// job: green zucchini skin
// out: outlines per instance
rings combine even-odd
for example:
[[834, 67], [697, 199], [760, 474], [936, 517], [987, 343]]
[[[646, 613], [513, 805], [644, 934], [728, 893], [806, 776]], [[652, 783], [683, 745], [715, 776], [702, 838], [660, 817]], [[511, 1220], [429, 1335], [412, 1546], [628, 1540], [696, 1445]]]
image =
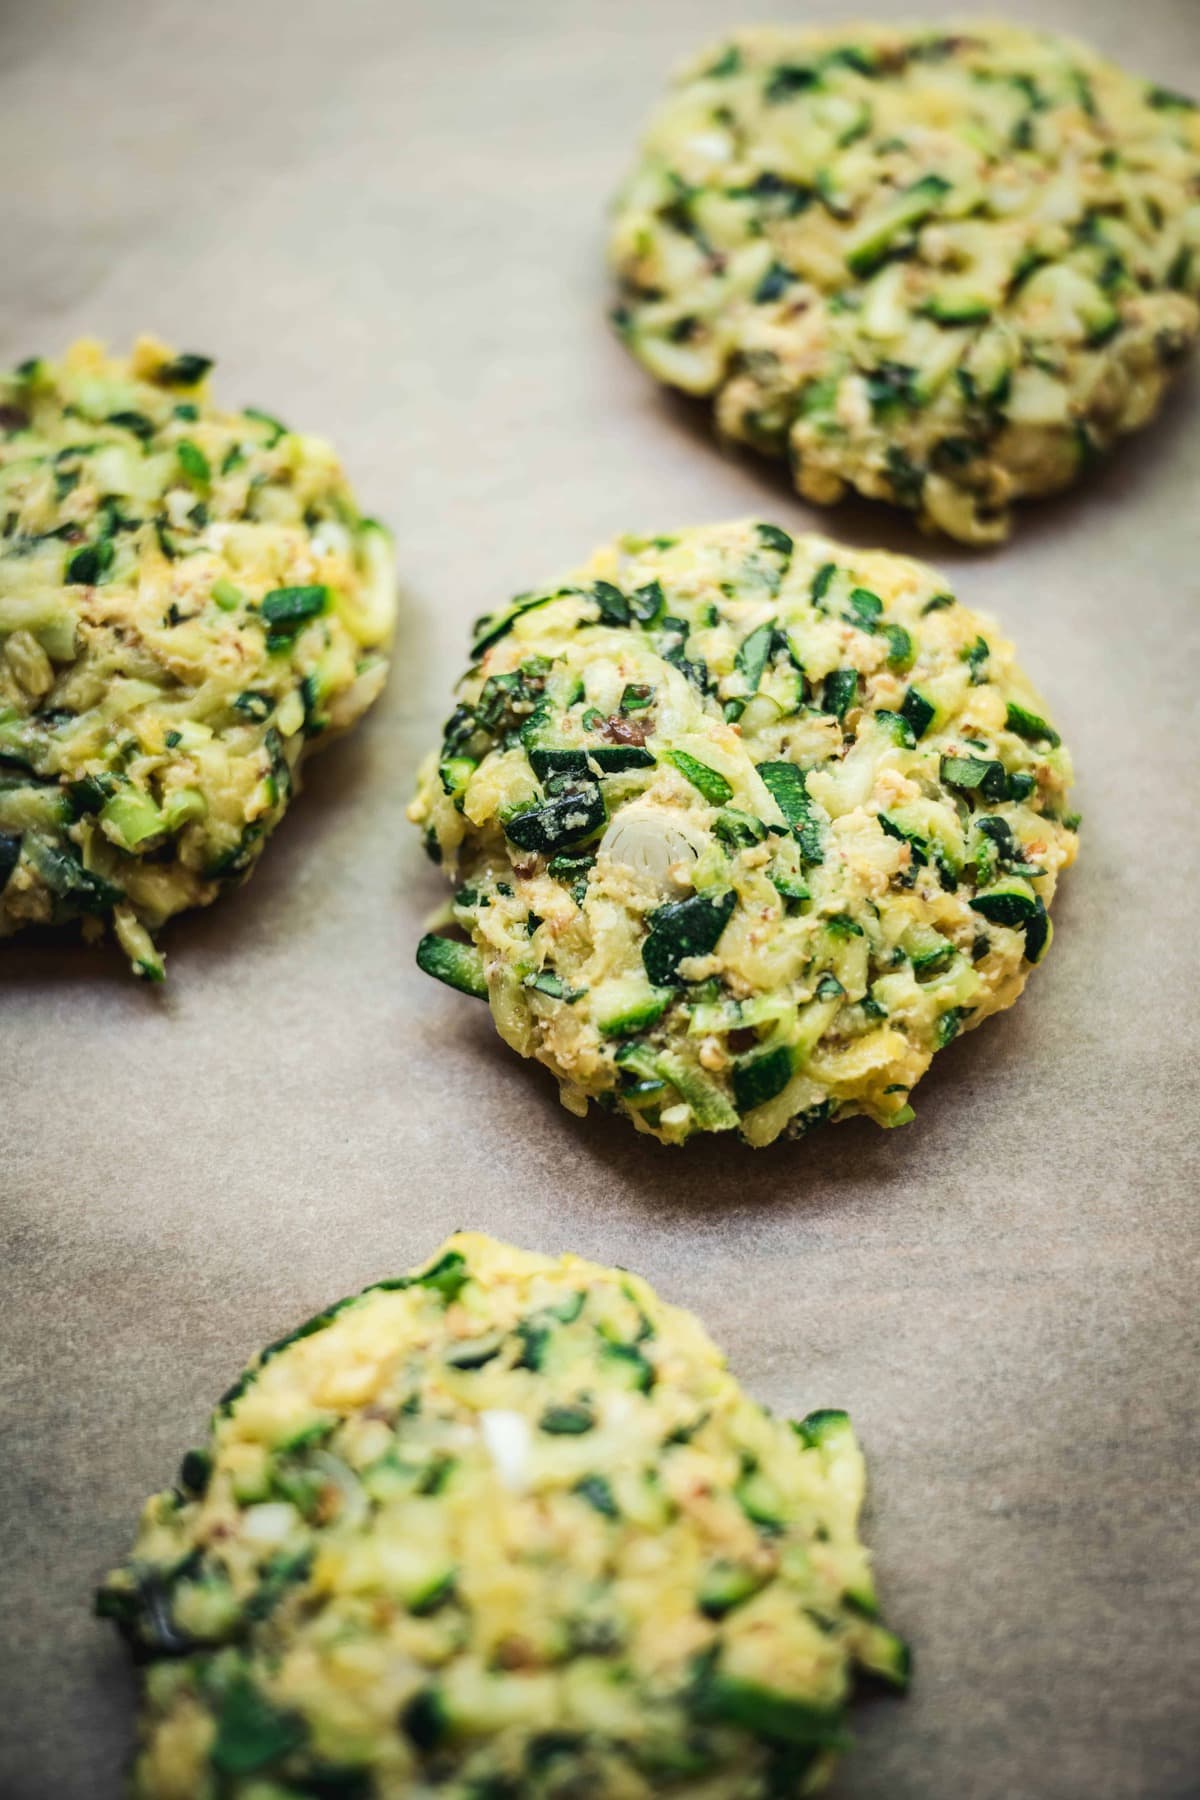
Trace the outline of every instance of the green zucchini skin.
[[863, 1111], [886, 1129], [912, 1120], [911, 1093], [935, 1053], [1014, 999], [1051, 942], [1048, 910], [1058, 875], [1075, 857], [1077, 820], [1066, 807], [1073, 770], [1059, 734], [995, 628], [963, 607], [934, 570], [899, 557], [863, 553], [756, 520], [617, 542], [559, 586], [521, 598], [479, 629], [487, 646], [460, 682], [440, 746], [425, 761], [410, 816], [457, 889], [443, 939], [422, 940], [417, 962], [444, 983], [484, 996], [505, 1042], [554, 1071], [566, 1106], [580, 1113], [593, 1101], [667, 1144], [727, 1132], [757, 1147]]
[[476, 998], [486, 999], [488, 990], [482, 955], [474, 946], [428, 933], [419, 942], [416, 954], [417, 966], [425, 973], [459, 991]]
[[923, 527], [975, 544], [1006, 537], [1015, 503], [1086, 478], [1103, 450], [1149, 422], [1200, 332], [1200, 250], [1194, 201], [1200, 170], [1200, 110], [1192, 103], [1163, 107], [1159, 90], [1072, 40], [1009, 23], [972, 21], [954, 30], [896, 26], [779, 26], [740, 30], [680, 71], [655, 113], [613, 211], [609, 258], [619, 287], [613, 318], [622, 341], [658, 382], [711, 400], [719, 433], [788, 462], [801, 495], [831, 505], [851, 490], [915, 513]]
[[587, 1793], [605, 1800], [651, 1800], [663, 1791], [723, 1800], [815, 1792], [848, 1742], [847, 1718], [860, 1676], [905, 1689], [910, 1665], [906, 1645], [879, 1621], [869, 1559], [858, 1532], [865, 1468], [846, 1414], [822, 1410], [791, 1427], [744, 1394], [698, 1322], [627, 1271], [524, 1252], [474, 1233], [455, 1233], [425, 1265], [329, 1306], [267, 1347], [219, 1402], [204, 1444], [185, 1453], [175, 1483], [148, 1501], [129, 1557], [100, 1586], [95, 1610], [119, 1629], [141, 1670], [141, 1722], [131, 1790], [142, 1800], [213, 1794], [227, 1800], [439, 1791], [454, 1800], [490, 1795]]

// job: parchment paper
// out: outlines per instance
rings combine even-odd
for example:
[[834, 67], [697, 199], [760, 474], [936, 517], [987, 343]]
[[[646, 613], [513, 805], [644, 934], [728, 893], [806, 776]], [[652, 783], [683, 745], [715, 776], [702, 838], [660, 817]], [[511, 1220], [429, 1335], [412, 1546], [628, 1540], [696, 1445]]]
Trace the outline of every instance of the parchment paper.
[[[323, 759], [247, 889], [169, 930], [166, 993], [135, 986], [114, 955], [19, 939], [0, 948], [0, 1192], [2, 1216], [0, 1791], [11, 1800], [115, 1800], [132, 1729], [131, 1686], [114, 1633], [88, 1616], [92, 1584], [128, 1547], [142, 1498], [170, 1479], [216, 1397], [254, 1349], [337, 1296], [405, 1268], [460, 1224], [633, 1266], [703, 1316], [749, 1388], [781, 1410], [848, 1406], [870, 1458], [870, 1539], [887, 1615], [916, 1645], [912, 1697], [864, 1706], [836, 1792], [856, 1800], [1177, 1800], [1200, 1793], [1195, 1285], [1197, 758], [1199, 383], [1187, 381], [1157, 428], [1110, 462], [1087, 493], [1025, 512], [1014, 544], [988, 556], [925, 545], [885, 508], [807, 509], [767, 465], [718, 450], [700, 413], [660, 395], [606, 329], [601, 217], [637, 129], [673, 63], [744, 10], [717, 0], [217, 0], [5, 0], [0, 6], [0, 353], [6, 365], [90, 330], [124, 346], [141, 327], [218, 357], [218, 394], [322, 431], [337, 441], [366, 504], [395, 525], [406, 594], [394, 678], [369, 726]], [[1055, 908], [1057, 942], [1017, 1009], [951, 1048], [916, 1094], [917, 1123], [890, 1136], [861, 1121], [757, 1155], [723, 1141], [671, 1153], [600, 1117], [581, 1124], [558, 1106], [550, 1077], [502, 1049], [482, 1008], [433, 986], [411, 963], [421, 919], [443, 893], [403, 816], [416, 758], [444, 717], [471, 618], [626, 529], [653, 530], [750, 513], [930, 555], [1016, 638], [1078, 760], [1084, 848]], [[1028, 0], [1026, 16], [1082, 32], [1160, 81], [1200, 92], [1197, 0]], [[816, 8], [747, 0], [747, 14], [819, 17]]]

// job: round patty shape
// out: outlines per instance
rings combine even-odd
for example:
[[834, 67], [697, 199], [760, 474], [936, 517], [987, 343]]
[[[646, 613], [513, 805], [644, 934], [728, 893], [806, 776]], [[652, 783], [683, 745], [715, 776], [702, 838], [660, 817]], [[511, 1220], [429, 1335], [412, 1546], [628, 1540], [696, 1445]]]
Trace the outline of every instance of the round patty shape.
[[439, 753], [428, 760], [411, 814], [459, 886], [446, 926], [466, 938], [427, 936], [417, 958], [429, 972], [488, 999], [504, 1039], [552, 1068], [573, 1111], [593, 1097], [666, 1142], [702, 1131], [736, 1131], [754, 1145], [859, 1111], [888, 1126], [913, 1117], [908, 1096], [938, 1048], [1015, 1000], [1050, 939], [1047, 902], [1076, 848], [1068, 755], [996, 626], [962, 607], [927, 565], [748, 522], [618, 543], [563, 586], [520, 597], [507, 612], [483, 623]]
[[118, 1622], [146, 1670], [141, 1745], [132, 1783], [137, 1800], [271, 1800], [321, 1795], [387, 1800], [437, 1793], [454, 1800], [581, 1795], [636, 1800], [664, 1792], [755, 1800], [812, 1793], [845, 1741], [844, 1711], [857, 1668], [903, 1687], [909, 1662], [904, 1645], [878, 1622], [868, 1558], [857, 1536], [864, 1467], [845, 1413], [821, 1411], [791, 1426], [746, 1397], [697, 1321], [624, 1271], [526, 1253], [475, 1234], [455, 1234], [429, 1266], [334, 1306], [265, 1351], [220, 1403], [205, 1447], [185, 1457], [177, 1485], [149, 1501], [131, 1557], [101, 1588], [98, 1609]]
[[1004, 538], [1012, 500], [1065, 488], [1115, 439], [1146, 424], [1200, 325], [1200, 116], [1192, 101], [1125, 74], [1073, 41], [1014, 26], [970, 22], [955, 32], [877, 26], [815, 31], [774, 28], [743, 31], [686, 67], [650, 127], [639, 164], [618, 201], [610, 251], [623, 291], [616, 319], [632, 350], [658, 379], [694, 395], [714, 395], [719, 429], [771, 455], [788, 455], [799, 492], [815, 503], [836, 502], [848, 488], [916, 511], [922, 523], [972, 543]]
[[209, 360], [141, 339], [129, 360], [109, 359], [95, 342], [78, 342], [58, 365], [34, 359], [0, 380], [0, 933], [82, 919], [89, 937], [110, 924], [138, 974], [161, 980], [164, 964], [152, 936], [175, 912], [210, 902], [249, 872], [292, 797], [305, 751], [357, 721], [381, 689], [396, 609], [391, 541], [382, 527], [361, 517], [332, 448], [257, 411], [220, 413], [207, 400]]

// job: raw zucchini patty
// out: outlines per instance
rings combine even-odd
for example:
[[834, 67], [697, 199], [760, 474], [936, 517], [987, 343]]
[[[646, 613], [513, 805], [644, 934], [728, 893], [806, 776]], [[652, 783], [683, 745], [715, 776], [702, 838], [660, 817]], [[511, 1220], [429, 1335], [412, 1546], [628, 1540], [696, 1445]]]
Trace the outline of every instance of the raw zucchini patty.
[[617, 207], [610, 252], [623, 289], [616, 319], [631, 349], [659, 380], [695, 395], [713, 395], [720, 430], [767, 453], [789, 456], [798, 490], [813, 503], [835, 502], [849, 487], [915, 511], [923, 523], [970, 542], [1005, 537], [1011, 500], [1065, 488], [1118, 436], [1146, 424], [1200, 325], [1200, 119], [1193, 101], [1121, 72], [1075, 42], [1015, 26], [969, 22], [956, 32], [879, 27], [748, 30], [707, 51], [682, 72], [654, 121]]
[[997, 627], [959, 605], [935, 570], [917, 562], [747, 522], [618, 543], [562, 586], [520, 596], [507, 612], [483, 621], [439, 752], [427, 760], [411, 815], [459, 888], [439, 934], [424, 938], [417, 959], [429, 973], [488, 1000], [505, 1041], [552, 1068], [573, 1111], [596, 1099], [667, 1142], [701, 1131], [736, 1131], [756, 1146], [859, 1111], [890, 1127], [913, 1117], [908, 1096], [938, 1048], [1015, 1000], [1051, 938], [1047, 904], [1076, 847], [1069, 757]]
[[177, 1485], [148, 1501], [132, 1556], [100, 1589], [98, 1611], [116, 1620], [146, 1669], [141, 1744], [131, 1787], [138, 1800], [269, 1800], [321, 1795], [387, 1800], [435, 1793], [472, 1800], [584, 1795], [632, 1800], [662, 1792], [755, 1800], [814, 1792], [845, 1742], [844, 1716], [856, 1669], [905, 1685], [908, 1652], [878, 1621], [868, 1557], [856, 1534], [865, 1475], [846, 1414], [821, 1410], [795, 1426], [776, 1419], [743, 1393], [698, 1322], [622, 1270], [526, 1253], [477, 1234], [455, 1234], [428, 1267], [339, 1303], [266, 1350], [219, 1403], [206, 1446], [185, 1456]]
[[152, 936], [175, 912], [210, 902], [248, 874], [291, 799], [305, 752], [358, 720], [382, 688], [396, 607], [391, 542], [383, 528], [361, 516], [331, 446], [256, 411], [221, 413], [207, 399], [209, 360], [141, 339], [129, 360], [109, 359], [95, 342], [78, 342], [58, 365], [34, 359], [0, 380], [0, 933], [81, 919], [89, 937], [109, 923], [138, 974], [161, 980], [164, 964]]

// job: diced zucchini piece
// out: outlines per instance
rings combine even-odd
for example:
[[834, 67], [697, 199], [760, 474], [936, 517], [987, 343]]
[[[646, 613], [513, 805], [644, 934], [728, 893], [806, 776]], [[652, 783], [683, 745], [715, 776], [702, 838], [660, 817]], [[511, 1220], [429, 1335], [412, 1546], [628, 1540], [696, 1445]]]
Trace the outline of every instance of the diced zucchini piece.
[[733, 796], [733, 789], [729, 782], [717, 771], [686, 752], [673, 750], [665, 752], [664, 759], [674, 765], [711, 805], [724, 806]]
[[732, 1076], [735, 1100], [739, 1113], [748, 1112], [772, 1099], [783, 1090], [795, 1071], [795, 1055], [790, 1046], [782, 1045], [750, 1056], [735, 1063]]
[[978, 912], [992, 923], [1008, 927], [1024, 927], [1037, 917], [1038, 898], [1028, 883], [1022, 880], [1012, 880], [998, 884], [987, 891], [976, 895], [969, 903], [972, 909]]
[[642, 949], [643, 964], [652, 986], [666, 986], [677, 980], [679, 963], [687, 958], [705, 956], [714, 949], [736, 905], [736, 893], [731, 889], [716, 899], [706, 894], [695, 894], [684, 900], [662, 906], [650, 915], [650, 929]]
[[421, 1581], [415, 1584], [407, 1598], [408, 1610], [418, 1617], [425, 1617], [436, 1611], [452, 1597], [455, 1588], [456, 1572], [454, 1564], [435, 1561]]
[[657, 1022], [670, 1003], [674, 992], [672, 988], [654, 987], [634, 976], [625, 978], [614, 978], [600, 985], [593, 993], [593, 1006], [598, 1028], [603, 1036], [620, 1037], [644, 1031]]
[[876, 631], [882, 611], [882, 601], [873, 591], [861, 586], [856, 586], [851, 590], [848, 600], [847, 622], [852, 624], [858, 629], [872, 634]]
[[157, 385], [169, 387], [194, 387], [203, 381], [213, 366], [213, 358], [199, 353], [182, 352], [159, 364], [150, 377]]
[[588, 746], [588, 759], [604, 774], [613, 774], [654, 767], [655, 761], [653, 753], [644, 747], [630, 744], [600, 744]]
[[1058, 733], [1039, 715], [1010, 700], [1006, 710], [1006, 727], [1015, 734], [1031, 742], [1045, 741], [1050, 747], [1057, 747], [1061, 741]]
[[874, 715], [873, 723], [874, 729], [894, 745], [901, 748], [910, 749], [915, 746], [915, 736], [909, 721], [903, 714], [880, 708]]
[[881, 270], [868, 287], [860, 317], [863, 331], [869, 337], [883, 343], [893, 342], [903, 337], [910, 324], [909, 306], [905, 290], [906, 268], [898, 262]]
[[745, 679], [751, 693], [757, 691], [769, 655], [773, 630], [772, 624], [768, 622], [756, 628], [741, 644], [736, 655], [736, 667]]
[[623, 1103], [638, 1110], [643, 1110], [661, 1104], [667, 1096], [667, 1084], [655, 1077], [635, 1081], [621, 1088], [621, 1098]]
[[654, 1056], [654, 1064], [657, 1074], [671, 1083], [687, 1103], [698, 1123], [706, 1130], [719, 1131], [737, 1128], [738, 1116], [722, 1090], [698, 1065], [673, 1052], [663, 1051]]
[[584, 1434], [593, 1429], [596, 1422], [595, 1416], [590, 1407], [582, 1403], [557, 1403], [549, 1406], [544, 1410], [539, 1420], [539, 1429], [550, 1435], [575, 1436]]
[[984, 798], [994, 801], [1002, 800], [1007, 796], [1008, 782], [1004, 766], [999, 760], [968, 756], [943, 756], [940, 761], [941, 778], [948, 785], [970, 793], [979, 792]]
[[725, 807], [718, 815], [713, 824], [713, 828], [717, 836], [732, 852], [752, 846], [763, 841], [767, 834], [766, 828], [759, 819], [735, 808]]
[[782, 1530], [786, 1522], [784, 1501], [776, 1485], [758, 1468], [750, 1468], [743, 1473], [735, 1486], [734, 1495], [742, 1510], [750, 1520], [768, 1533], [775, 1533]]
[[221, 1775], [233, 1778], [250, 1776], [304, 1745], [308, 1729], [299, 1715], [275, 1706], [244, 1674], [237, 1674], [225, 1689], [217, 1719], [216, 1735], [209, 1753], [212, 1769]]
[[63, 579], [69, 585], [98, 585], [111, 567], [115, 556], [114, 542], [110, 537], [93, 544], [86, 545], [69, 556], [66, 563]]
[[973, 1009], [959, 1006], [949, 1006], [937, 1019], [934, 1034], [936, 1049], [943, 1049], [958, 1036], [966, 1019]]
[[798, 842], [803, 861], [818, 864], [823, 858], [823, 828], [814, 802], [808, 794], [804, 772], [793, 763], [778, 761], [758, 764], [758, 773], [775, 800]]
[[713, 1672], [700, 1682], [693, 1698], [693, 1711], [702, 1719], [734, 1725], [770, 1742], [805, 1748], [844, 1748], [849, 1742], [841, 1707], [824, 1707], [765, 1686]]
[[649, 322], [641, 323], [629, 331], [629, 339], [638, 357], [655, 376], [667, 385], [698, 396], [710, 393], [719, 379], [725, 358], [721, 340], [710, 330], [699, 330], [682, 337], [677, 334], [684, 323], [696, 323], [692, 315], [686, 314], [652, 328]]
[[465, 1339], [455, 1344], [446, 1352], [444, 1360], [449, 1367], [465, 1371], [473, 1371], [485, 1366], [498, 1356], [506, 1340], [506, 1334], [500, 1330]]
[[859, 677], [856, 670], [847, 668], [832, 671], [826, 678], [824, 686], [824, 709], [841, 720], [856, 701]]
[[201, 488], [207, 488], [211, 482], [212, 472], [208, 459], [198, 445], [189, 439], [180, 439], [176, 446], [176, 454], [180, 468], [188, 481]]
[[901, 625], [889, 623], [883, 627], [890, 646], [886, 665], [896, 672], [905, 672], [911, 668], [915, 654], [914, 644], [910, 633]]
[[561, 774], [587, 779], [592, 776], [592, 764], [603, 774], [620, 773], [635, 769], [654, 767], [655, 759], [651, 752], [638, 745], [606, 744], [579, 746], [556, 745], [539, 742], [527, 745], [527, 754], [535, 775], [543, 782], [550, 776]]
[[84, 867], [74, 849], [66, 843], [54, 842], [30, 831], [24, 837], [24, 853], [52, 893], [70, 908], [85, 914], [106, 915], [124, 898], [123, 890]]
[[810, 586], [810, 595], [814, 605], [819, 606], [826, 597], [831, 586], [838, 574], [838, 565], [832, 562], [825, 562], [820, 565], [814, 574]]
[[214, 582], [211, 591], [211, 598], [220, 610], [227, 612], [236, 611], [245, 604], [246, 597], [243, 591], [223, 575]]
[[789, 909], [811, 899], [811, 889], [792, 872], [776, 868], [772, 870], [770, 877], [772, 884]]
[[[805, 705], [806, 697], [805, 679], [803, 673], [790, 662], [782, 663], [777, 662], [767, 668], [759, 683], [757, 699], [772, 702], [776, 708], [788, 713], [800, 711]], [[754, 716], [747, 707], [748, 718]], [[751, 702], [751, 708], [757, 703]], [[769, 715], [766, 722], [771, 722]]]
[[101, 809], [99, 817], [108, 834], [122, 847], [131, 851], [166, 829], [162, 813], [150, 795], [132, 787], [124, 787], [112, 796]]
[[1053, 933], [1053, 927], [1044, 903], [1039, 897], [1035, 912], [1025, 925], [1025, 956], [1032, 964], [1041, 960], [1049, 946]]
[[755, 526], [756, 533], [763, 546], [772, 550], [782, 557], [785, 562], [790, 562], [795, 546], [794, 540], [789, 533], [773, 524], [758, 521]]
[[453, 756], [444, 759], [439, 763], [438, 773], [444, 793], [451, 798], [455, 798], [465, 792], [466, 786], [478, 765], [473, 758], [462, 756]]
[[848, 1414], [843, 1409], [820, 1408], [812, 1411], [795, 1424], [795, 1428], [809, 1446], [828, 1445], [840, 1442], [851, 1428]]
[[397, 591], [394, 544], [390, 531], [376, 519], [365, 518], [360, 522], [355, 545], [355, 554], [362, 580], [353, 605], [348, 608], [346, 595], [340, 591], [336, 597], [338, 608], [359, 641], [367, 647], [385, 643], [391, 635], [396, 617]]
[[961, 326], [987, 322], [996, 310], [994, 302], [986, 298], [965, 293], [947, 293], [930, 295], [921, 305], [920, 311], [938, 323], [950, 326]]
[[450, 1721], [444, 1697], [436, 1685], [421, 1688], [403, 1707], [400, 1714], [400, 1723], [409, 1739], [418, 1750], [427, 1751], [434, 1749], [445, 1740], [450, 1730]]
[[505, 835], [520, 848], [535, 853], [551, 856], [566, 846], [577, 843], [596, 834], [607, 821], [606, 807], [598, 784], [592, 781], [576, 781], [565, 791], [545, 800], [542, 804], [511, 815], [502, 821]]
[[604, 1517], [616, 1519], [621, 1516], [609, 1481], [605, 1476], [598, 1474], [587, 1474], [574, 1483], [572, 1491], [588, 1503], [593, 1509]]
[[[439, 1295], [447, 1307], [456, 1301], [471, 1278], [464, 1256], [458, 1250], [448, 1250], [424, 1269], [411, 1274], [385, 1280], [375, 1284], [371, 1291], [397, 1291], [413, 1287], [421, 1287]], [[320, 1328], [333, 1314], [325, 1313], [310, 1323], [310, 1328]]]
[[689, 1004], [689, 1035], [704, 1036], [714, 1032], [721, 1033], [737, 1029], [779, 1024], [794, 1019], [795, 1005], [789, 994], [783, 993], [761, 993], [742, 1002], [731, 1000], [708, 1002], [702, 1001]]
[[910, 934], [904, 942], [914, 974], [931, 974], [944, 968], [957, 953], [954, 945], [938, 933], [932, 932], [926, 934]]
[[648, 1043], [637, 1041], [627, 1041], [619, 1046], [614, 1054], [614, 1062], [623, 1071], [653, 1082], [661, 1088], [664, 1084], [658, 1075], [655, 1051]]
[[114, 909], [113, 924], [115, 933], [136, 974], [154, 983], [162, 982], [165, 977], [164, 961], [145, 928], [129, 907], [121, 906]]
[[425, 934], [417, 946], [416, 961], [422, 971], [472, 997], [486, 999], [488, 991], [482, 954], [476, 946], [433, 934]]
[[910, 686], [901, 705], [900, 714], [908, 724], [915, 740], [919, 741], [935, 717], [936, 708], [916, 687]]
[[868, 275], [882, 262], [903, 234], [930, 217], [950, 190], [951, 182], [931, 172], [898, 194], [879, 211], [869, 214], [851, 234], [847, 242], [845, 260], [852, 273], [861, 277]]
[[615, 1384], [634, 1392], [648, 1393], [655, 1384], [656, 1373], [652, 1364], [643, 1354], [636, 1344], [620, 1341], [612, 1341], [605, 1344], [601, 1356], [608, 1372], [613, 1376]]
[[259, 603], [259, 613], [270, 628], [271, 636], [290, 638], [297, 634], [306, 624], [327, 610], [330, 598], [329, 589], [321, 583], [277, 588], [267, 593]]
[[872, 1675], [901, 1691], [906, 1690], [910, 1683], [912, 1670], [912, 1653], [908, 1644], [888, 1628], [875, 1622], [863, 1621], [856, 1625], [853, 1635], [855, 1655], [862, 1668]]
[[718, 1560], [711, 1565], [703, 1577], [697, 1598], [698, 1609], [707, 1617], [718, 1620], [749, 1599], [764, 1586], [769, 1577], [745, 1565], [725, 1560]]

